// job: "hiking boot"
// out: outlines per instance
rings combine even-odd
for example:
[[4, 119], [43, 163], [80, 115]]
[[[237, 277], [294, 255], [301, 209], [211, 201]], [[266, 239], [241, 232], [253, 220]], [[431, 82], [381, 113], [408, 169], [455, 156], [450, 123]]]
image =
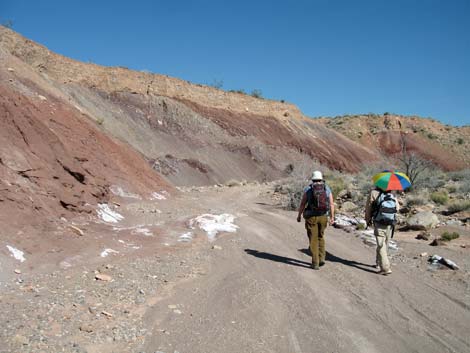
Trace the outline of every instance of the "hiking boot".
[[319, 270], [321, 268], [317, 265], [312, 264], [311, 267], [311, 268], [315, 270]]
[[325, 265], [325, 261], [320, 261], [319, 266], [321, 267]]
[[382, 270], [378, 272], [378, 274], [382, 275], [386, 275], [385, 276], [390, 274], [393, 272], [390, 270]]

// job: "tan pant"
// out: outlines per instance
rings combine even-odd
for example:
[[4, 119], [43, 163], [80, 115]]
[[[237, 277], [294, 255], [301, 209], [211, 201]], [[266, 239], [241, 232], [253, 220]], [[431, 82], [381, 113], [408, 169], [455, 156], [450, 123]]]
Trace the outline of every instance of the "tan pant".
[[392, 226], [388, 225], [384, 225], [375, 223], [374, 226], [374, 234], [376, 238], [377, 245], [376, 254], [376, 260], [378, 265], [382, 271], [390, 271], [390, 263], [388, 257], [388, 244], [391, 236], [392, 230]]
[[305, 225], [310, 242], [310, 248], [312, 255], [312, 264], [315, 266], [319, 266], [320, 262], [325, 262], [326, 253], [325, 248], [325, 244], [324, 233], [327, 226], [328, 219], [326, 215], [322, 216], [314, 216], [309, 218], [305, 220]]

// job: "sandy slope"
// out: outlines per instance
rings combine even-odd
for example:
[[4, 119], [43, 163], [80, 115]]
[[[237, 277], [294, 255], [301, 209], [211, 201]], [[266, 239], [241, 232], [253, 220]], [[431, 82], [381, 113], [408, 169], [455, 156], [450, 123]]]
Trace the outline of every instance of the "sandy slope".
[[[29, 259], [22, 265], [16, 265], [23, 271], [0, 287], [0, 308], [4, 318], [0, 329], [1, 352], [186, 352], [465, 352], [470, 350], [468, 331], [470, 316], [468, 249], [451, 248], [435, 250], [457, 262], [462, 268], [458, 271], [444, 270], [430, 271], [424, 258], [413, 257], [424, 251], [432, 252], [429, 246], [406, 240], [405, 234], [397, 234], [400, 251], [393, 255], [393, 274], [387, 278], [373, 273], [374, 249], [367, 246], [355, 235], [331, 228], [327, 229], [327, 265], [317, 272], [309, 268], [310, 258], [302, 252], [307, 243], [302, 224], [295, 222], [295, 213], [280, 210], [273, 205], [270, 193], [272, 186], [251, 184], [243, 187], [197, 189], [157, 201], [120, 200], [119, 212], [125, 216], [119, 231], [103, 224], [80, 225], [87, 233], [73, 241], [89, 244], [82, 253], [72, 254], [65, 245], [52, 254], [45, 253], [42, 260], [53, 259], [55, 263], [38, 271]], [[214, 243], [208, 241], [204, 231], [188, 228], [189, 220], [204, 213], [220, 214], [226, 212], [235, 215], [238, 232], [220, 234]], [[135, 233], [135, 226], [144, 223], [155, 236], [149, 237]], [[195, 233], [192, 243], [180, 243], [175, 240], [186, 231]], [[113, 280], [107, 282], [94, 280], [96, 273], [108, 274]], [[105, 247], [120, 251], [100, 259], [99, 254]], [[58, 256], [66, 257], [72, 266], [61, 267]]]

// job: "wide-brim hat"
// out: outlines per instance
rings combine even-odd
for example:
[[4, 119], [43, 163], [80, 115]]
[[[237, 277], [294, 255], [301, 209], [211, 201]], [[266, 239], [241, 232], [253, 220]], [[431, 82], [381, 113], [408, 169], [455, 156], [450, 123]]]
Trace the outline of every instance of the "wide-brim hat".
[[322, 173], [319, 171], [314, 171], [312, 175], [312, 181], [322, 181], [323, 179]]

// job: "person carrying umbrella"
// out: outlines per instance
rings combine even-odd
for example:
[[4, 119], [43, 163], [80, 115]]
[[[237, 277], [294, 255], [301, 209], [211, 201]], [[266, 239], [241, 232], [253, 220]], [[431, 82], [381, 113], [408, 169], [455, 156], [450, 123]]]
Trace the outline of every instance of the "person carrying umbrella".
[[376, 263], [379, 270], [378, 274], [387, 275], [392, 273], [388, 256], [388, 244], [391, 237], [393, 237], [394, 228], [396, 223], [396, 215], [399, 210], [399, 205], [395, 195], [391, 192], [397, 190], [403, 190], [410, 186], [411, 184], [407, 176], [403, 173], [391, 171], [385, 171], [376, 175], [372, 179], [376, 188], [371, 190], [366, 202], [365, 215], [365, 219], [368, 226], [373, 223], [374, 227], [374, 233], [377, 245], [376, 252]]

